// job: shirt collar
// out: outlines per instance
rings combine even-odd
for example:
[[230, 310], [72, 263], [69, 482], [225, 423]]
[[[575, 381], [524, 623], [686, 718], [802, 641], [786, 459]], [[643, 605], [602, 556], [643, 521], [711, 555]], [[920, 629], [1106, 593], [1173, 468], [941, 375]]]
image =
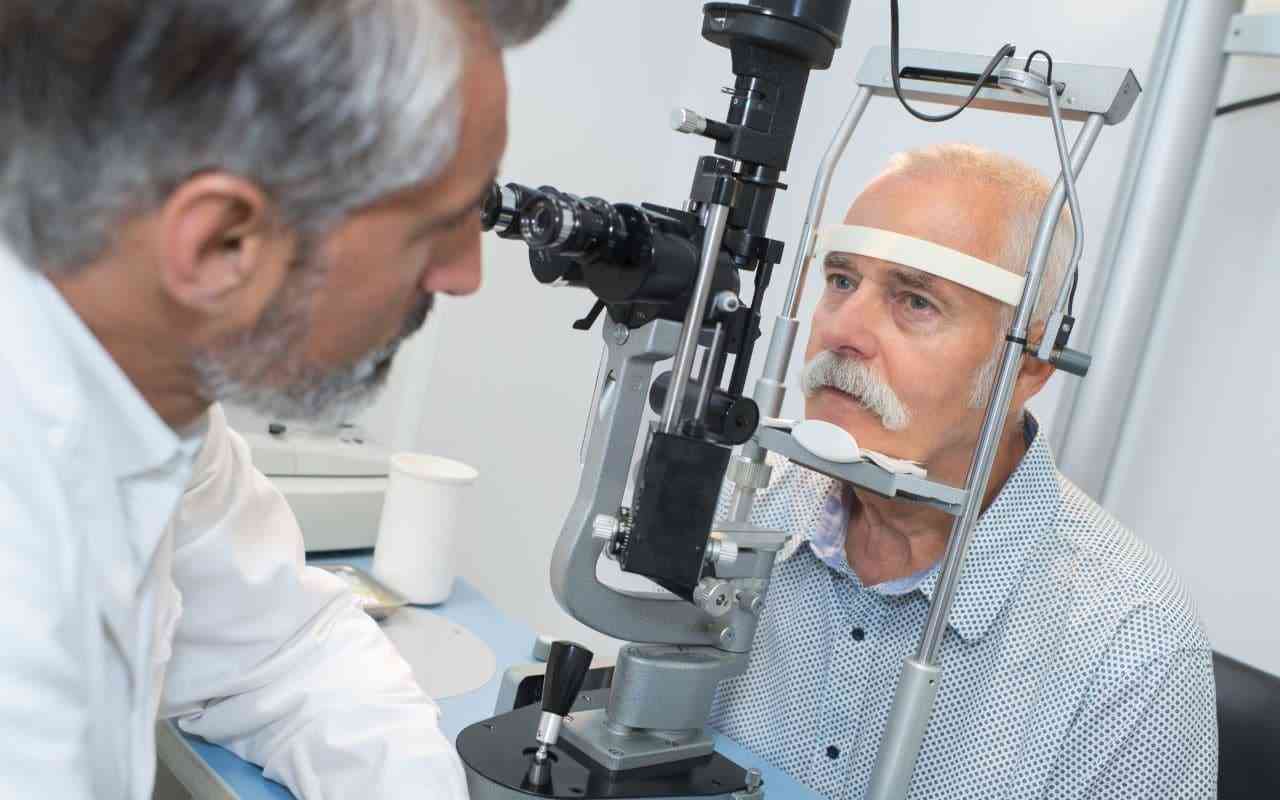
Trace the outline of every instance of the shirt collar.
[[111, 470], [118, 479], [135, 477], [165, 466], [177, 456], [192, 454], [203, 429], [200, 421], [179, 436], [153, 409], [72, 307], [44, 276], [20, 263], [0, 244], [0, 261], [10, 262], [2, 267], [26, 273], [32, 293], [59, 342], [78, 398], [69, 411], [80, 419], [65, 420], [82, 426], [95, 426], [94, 435], [104, 442]]
[[[966, 641], [978, 641], [988, 633], [1020, 580], [1028, 555], [1051, 529], [1058, 510], [1059, 498], [1056, 465], [1047, 440], [1035, 419], [1027, 413], [1028, 450], [989, 507], [981, 515], [971, 537], [963, 571], [947, 623]], [[820, 504], [801, 510], [796, 519], [800, 532], [779, 555], [785, 561], [807, 546], [814, 556], [832, 568], [858, 581], [855, 573], [849, 568], [843, 549], [824, 558], [814, 537], [834, 508]], [[918, 589], [931, 603], [941, 572], [941, 563], [911, 579], [869, 588], [882, 594], [898, 595]], [[802, 479], [819, 482], [822, 497], [838, 499], [842, 496], [841, 486], [834, 480], [808, 471]]]

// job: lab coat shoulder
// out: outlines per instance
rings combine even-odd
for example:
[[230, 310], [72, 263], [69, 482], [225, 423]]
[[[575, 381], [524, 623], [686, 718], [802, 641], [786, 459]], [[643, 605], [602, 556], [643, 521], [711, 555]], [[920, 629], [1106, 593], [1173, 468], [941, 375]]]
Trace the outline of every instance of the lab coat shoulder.
[[0, 357], [0, 406], [6, 409], [5, 425], [0, 425], [0, 533], [5, 545], [0, 550], [0, 579], [4, 586], [4, 603], [0, 605], [0, 662], [0, 731], [22, 733], [8, 737], [0, 751], [0, 788], [27, 796], [86, 798], [93, 794], [93, 771], [88, 759], [95, 671], [84, 668], [99, 659], [100, 642], [87, 633], [97, 630], [86, 550], [93, 532], [74, 525], [71, 509], [78, 495], [85, 500], [82, 490], [58, 472], [59, 451], [71, 442], [73, 431], [54, 416], [13, 370], [13, 360]]

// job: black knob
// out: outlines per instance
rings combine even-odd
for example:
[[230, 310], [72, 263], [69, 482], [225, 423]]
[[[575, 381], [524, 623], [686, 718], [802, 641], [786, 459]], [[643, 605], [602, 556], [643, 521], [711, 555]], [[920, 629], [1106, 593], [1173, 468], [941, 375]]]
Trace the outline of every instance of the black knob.
[[572, 707], [581, 688], [593, 658], [593, 653], [582, 645], [565, 641], [557, 641], [552, 644], [547, 661], [547, 667], [544, 680], [542, 710], [560, 716], [566, 716]]

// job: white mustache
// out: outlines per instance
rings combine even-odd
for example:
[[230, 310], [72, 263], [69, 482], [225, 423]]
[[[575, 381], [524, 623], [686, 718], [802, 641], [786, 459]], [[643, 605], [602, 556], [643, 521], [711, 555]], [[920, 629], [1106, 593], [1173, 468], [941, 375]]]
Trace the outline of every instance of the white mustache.
[[910, 421], [909, 411], [886, 381], [863, 361], [831, 351], [824, 351], [818, 354], [805, 365], [801, 376], [802, 390], [807, 398], [826, 386], [834, 388], [854, 398], [866, 409], [877, 416], [886, 430], [897, 431], [905, 429]]

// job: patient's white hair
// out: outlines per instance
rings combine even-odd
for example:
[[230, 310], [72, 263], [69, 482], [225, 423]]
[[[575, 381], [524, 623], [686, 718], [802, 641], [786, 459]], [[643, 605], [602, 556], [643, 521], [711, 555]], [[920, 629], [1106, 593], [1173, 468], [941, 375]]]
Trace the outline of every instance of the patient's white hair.
[[[999, 195], [1003, 200], [1006, 214], [1001, 247], [985, 258], [1016, 274], [1024, 275], [1044, 205], [1054, 184], [1033, 167], [1015, 158], [974, 145], [951, 143], [930, 146], [894, 154], [884, 174], [911, 178], [956, 180]], [[1060, 285], [1070, 265], [1074, 234], [1068, 208], [1064, 207], [1058, 221], [1046, 265], [1040, 294], [1032, 316], [1032, 328], [1046, 321], [1056, 301]], [[1004, 306], [998, 320], [996, 344], [990, 357], [975, 375], [969, 404], [975, 408], [985, 407], [994, 378], [998, 370], [1005, 337], [1013, 318], [1014, 307]]]

